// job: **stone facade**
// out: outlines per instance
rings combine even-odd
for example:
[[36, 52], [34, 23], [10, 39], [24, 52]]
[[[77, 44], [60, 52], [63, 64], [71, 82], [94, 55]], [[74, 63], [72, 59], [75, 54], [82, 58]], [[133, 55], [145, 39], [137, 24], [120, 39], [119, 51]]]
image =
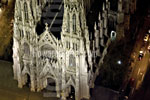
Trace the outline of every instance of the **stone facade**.
[[[86, 22], [87, 22], [86, 16], [90, 10], [92, 2], [95, 0], [90, 0], [86, 1], [82, 0], [23, 0], [16, 0], [15, 11], [14, 31], [13, 42], [14, 40], [13, 49], [13, 59], [14, 63], [13, 66], [14, 75], [14, 79], [18, 80], [18, 87], [22, 88], [26, 84], [29, 82], [31, 91], [41, 91], [54, 81], [55, 85], [55, 89], [57, 96], [64, 100], [68, 97], [70, 92], [73, 86], [75, 92], [75, 96], [76, 100], [79, 100], [83, 98], [90, 99], [90, 88], [94, 88], [94, 82], [99, 72], [98, 71], [102, 63], [104, 58], [107, 53], [107, 49], [111, 42], [110, 37], [109, 28], [116, 31], [120, 30], [119, 25], [123, 23], [123, 19], [124, 15], [122, 11], [122, 1], [120, 0], [118, 2], [118, 8], [117, 12], [110, 11], [110, 3], [106, 0], [102, 7], [102, 12], [99, 12], [98, 19], [95, 23], [94, 32], [90, 33]], [[53, 7], [58, 7], [57, 9], [53, 9]], [[91, 37], [94, 33], [94, 36], [91, 40]], [[47, 19], [43, 16], [48, 16]], [[60, 34], [60, 38], [57, 34], [56, 33]], [[39, 31], [40, 28], [41, 33], [38, 33]], [[47, 11], [52, 13], [46, 13]], [[61, 18], [61, 21], [57, 21]], [[61, 27], [57, 26], [61, 25]]]

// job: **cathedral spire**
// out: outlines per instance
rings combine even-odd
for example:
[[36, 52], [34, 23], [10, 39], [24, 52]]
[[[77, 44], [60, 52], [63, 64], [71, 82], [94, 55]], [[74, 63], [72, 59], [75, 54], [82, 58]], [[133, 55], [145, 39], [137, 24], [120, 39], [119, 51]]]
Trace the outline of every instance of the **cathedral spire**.
[[97, 28], [96, 22], [95, 21], [94, 29], [96, 32]]
[[82, 1], [74, 0], [70, 1], [72, 0], [65, 0], [64, 3], [64, 16], [62, 30], [62, 34], [68, 34], [72, 35], [70, 34], [79, 35], [77, 36], [81, 35], [81, 31], [85, 26], [86, 22], [85, 15], [85, 11], [84, 7], [83, 0]]
[[99, 15], [98, 18], [100, 22], [101, 20], [101, 13], [99, 11]]
[[103, 3], [103, 11], [105, 11], [105, 3]]
[[119, 0], [118, 3], [118, 12], [122, 12], [122, 3], [123, 5], [122, 0]]

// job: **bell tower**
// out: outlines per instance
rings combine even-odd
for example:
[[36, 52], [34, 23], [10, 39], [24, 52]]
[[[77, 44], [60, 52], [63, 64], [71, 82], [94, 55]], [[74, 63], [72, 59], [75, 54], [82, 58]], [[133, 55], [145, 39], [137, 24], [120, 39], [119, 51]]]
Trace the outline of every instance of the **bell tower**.
[[83, 0], [64, 0], [64, 13], [62, 29], [61, 36], [61, 40], [63, 44], [63, 50], [65, 51], [64, 62], [65, 63], [63, 67], [62, 68], [62, 86], [63, 94], [62, 99], [65, 100], [69, 95], [72, 91], [71, 87], [73, 87], [75, 91], [75, 96], [76, 100], [81, 100], [79, 99], [85, 98], [89, 99], [89, 92], [88, 73], [88, 69], [89, 65], [87, 57], [88, 52], [90, 47], [89, 42], [89, 35], [88, 30], [86, 24], [85, 10], [84, 7]]

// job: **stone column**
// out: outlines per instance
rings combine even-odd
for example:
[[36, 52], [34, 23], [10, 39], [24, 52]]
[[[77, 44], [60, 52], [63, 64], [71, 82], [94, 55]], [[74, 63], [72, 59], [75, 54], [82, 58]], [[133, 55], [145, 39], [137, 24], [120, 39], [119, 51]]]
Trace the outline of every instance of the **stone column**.
[[76, 59], [76, 63], [77, 63], [76, 66], [76, 74], [75, 85], [74, 90], [75, 88], [75, 100], [80, 100], [80, 93], [81, 93], [79, 88], [80, 86], [79, 79], [80, 81], [80, 70], [79, 65], [80, 67], [79, 63], [80, 65], [80, 60], [79, 62], [80, 58], [77, 56], [75, 57], [77, 58], [78, 57], [78, 60]]
[[[15, 81], [17, 78], [17, 65], [15, 63], [17, 62], [14, 62], [13, 69], [14, 77]], [[14, 57], [13, 59], [15, 60]]]
[[22, 80], [22, 76], [20, 66], [17, 68], [17, 70], [18, 74], [17, 72], [18, 83], [18, 87], [21, 88], [23, 87]]
[[103, 34], [108, 37], [107, 32], [107, 22], [108, 24], [107, 18], [108, 20], [107, 13], [107, 9], [105, 8], [105, 4], [103, 4], [103, 15], [102, 13], [103, 21]]
[[61, 98], [62, 100], [66, 100], [66, 93], [65, 86], [66, 86], [65, 73], [66, 67], [65, 69], [66, 65], [66, 61], [65, 63], [66, 58], [66, 54], [64, 57], [64, 60], [63, 58], [61, 62], [62, 66], [62, 82], [61, 86], [62, 84], [62, 89]]
[[35, 79], [34, 75], [31, 74], [31, 91], [35, 92]]
[[104, 29], [103, 31], [103, 20], [101, 20], [100, 23], [100, 45], [103, 46], [104, 46], [104, 42], [103, 33]]
[[56, 88], [57, 96], [59, 99], [60, 95], [60, 83], [59, 79], [56, 79]]
[[67, 100], [66, 97], [66, 90], [63, 90], [61, 94], [61, 100]]
[[30, 73], [30, 78], [31, 84], [30, 82], [31, 85], [30, 90], [34, 92], [35, 90], [35, 67], [32, 61], [30, 63], [28, 62], [29, 63]]
[[18, 52], [19, 45], [16, 39], [14, 38], [13, 37], [14, 42], [13, 47], [13, 63], [14, 61], [13, 67], [14, 79], [18, 80], [17, 79], [17, 68], [21, 66], [18, 65], [20, 65], [19, 60], [19, 50]]
[[79, 78], [76, 78], [76, 82], [75, 91], [75, 100], [80, 100], [81, 99], [79, 93], [80, 95], [79, 86]]

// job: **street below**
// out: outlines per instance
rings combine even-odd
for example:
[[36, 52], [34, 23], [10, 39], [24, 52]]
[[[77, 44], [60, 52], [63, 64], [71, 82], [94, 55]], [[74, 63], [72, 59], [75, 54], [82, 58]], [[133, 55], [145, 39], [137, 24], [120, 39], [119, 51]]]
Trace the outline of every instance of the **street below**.
[[[136, 91], [138, 91], [141, 87], [143, 83], [144, 78], [148, 68], [148, 66], [150, 62], [150, 57], [149, 59], [150, 53], [148, 49], [149, 44], [150, 46], [150, 39], [147, 40], [149, 41], [144, 41], [145, 35], [148, 34], [148, 30], [150, 26], [150, 18], [149, 18], [146, 16], [145, 15], [143, 22], [144, 22], [139, 28], [138, 34], [134, 48], [132, 55], [133, 60], [134, 59], [132, 63], [131, 64], [131, 68], [132, 70], [129, 78], [127, 87], [126, 88], [130, 87], [129, 97], [136, 93]], [[144, 52], [143, 53], [143, 56], [140, 61], [139, 57], [140, 51]], [[132, 84], [130, 83], [132, 80]], [[135, 100], [134, 98], [133, 100]], [[150, 75], [149, 76], [150, 78]]]

